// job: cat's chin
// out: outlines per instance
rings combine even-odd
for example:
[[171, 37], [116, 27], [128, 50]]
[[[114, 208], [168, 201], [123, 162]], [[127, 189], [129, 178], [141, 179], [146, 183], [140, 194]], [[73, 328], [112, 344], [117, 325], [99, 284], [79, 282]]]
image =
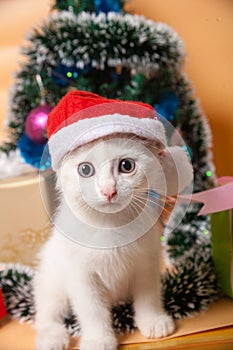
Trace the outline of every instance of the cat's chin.
[[129, 224], [136, 219], [140, 212], [131, 210], [130, 206], [126, 203], [119, 202], [115, 201], [109, 202], [111, 203], [105, 202], [99, 202], [94, 205], [96, 206], [89, 206], [85, 208], [73, 205], [73, 206], [66, 203], [65, 206], [68, 210], [73, 216], [72, 217], [87, 225], [92, 227], [94, 226], [102, 228], [114, 228]]
[[120, 212], [125, 209], [125, 205], [124, 207], [121, 203], [114, 202], [106, 203], [108, 202], [104, 202], [99, 204], [98, 203], [94, 209], [101, 214], [116, 214]]

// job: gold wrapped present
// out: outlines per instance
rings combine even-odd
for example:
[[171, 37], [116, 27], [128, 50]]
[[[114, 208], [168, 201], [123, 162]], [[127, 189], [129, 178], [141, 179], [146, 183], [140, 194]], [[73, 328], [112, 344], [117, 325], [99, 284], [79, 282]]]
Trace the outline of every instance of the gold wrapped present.
[[47, 193], [47, 179], [36, 174], [31, 174], [11, 179], [0, 181], [0, 211], [1, 215], [0, 226], [0, 262], [20, 263], [26, 265], [35, 266], [37, 254], [41, 246], [48, 238], [50, 231], [50, 223], [49, 214], [44, 205], [41, 193]]

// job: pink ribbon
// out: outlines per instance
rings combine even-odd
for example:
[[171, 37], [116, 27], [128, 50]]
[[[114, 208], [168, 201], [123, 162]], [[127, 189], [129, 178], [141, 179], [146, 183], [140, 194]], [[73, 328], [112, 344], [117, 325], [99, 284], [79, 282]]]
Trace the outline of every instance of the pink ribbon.
[[204, 204], [204, 205], [199, 212], [198, 215], [204, 215], [232, 209], [233, 207], [233, 177], [228, 176], [222, 177], [217, 180], [220, 186], [212, 189], [197, 193], [193, 194], [190, 196], [186, 195], [178, 198], [190, 200], [192, 202], [200, 202]]

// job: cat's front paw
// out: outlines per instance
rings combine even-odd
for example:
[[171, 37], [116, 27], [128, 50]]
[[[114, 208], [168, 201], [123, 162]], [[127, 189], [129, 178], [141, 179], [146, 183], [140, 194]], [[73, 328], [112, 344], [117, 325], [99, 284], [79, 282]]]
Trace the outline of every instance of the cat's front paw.
[[80, 350], [117, 350], [117, 341], [114, 335], [107, 335], [100, 338], [82, 337], [80, 343]]
[[39, 331], [36, 340], [36, 349], [39, 350], [64, 350], [68, 348], [69, 342], [69, 338], [68, 333], [64, 326], [59, 324], [54, 324], [49, 327], [44, 328]]
[[137, 320], [137, 325], [140, 331], [144, 337], [149, 338], [161, 338], [167, 336], [172, 333], [173, 333], [175, 329], [175, 325], [173, 320], [171, 317], [164, 313], [156, 314], [157, 313], [147, 315], [146, 314], [139, 320]]

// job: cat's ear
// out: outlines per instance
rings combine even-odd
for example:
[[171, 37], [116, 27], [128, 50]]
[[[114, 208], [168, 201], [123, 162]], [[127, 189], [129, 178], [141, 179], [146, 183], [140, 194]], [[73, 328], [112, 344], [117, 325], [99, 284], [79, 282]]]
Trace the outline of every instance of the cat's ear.
[[192, 183], [193, 177], [193, 169], [186, 152], [182, 147], [178, 146], [174, 146], [172, 147], [168, 147], [164, 149], [159, 152], [159, 160], [162, 167], [165, 178], [167, 190], [167, 195], [176, 195], [180, 193], [188, 186]]

